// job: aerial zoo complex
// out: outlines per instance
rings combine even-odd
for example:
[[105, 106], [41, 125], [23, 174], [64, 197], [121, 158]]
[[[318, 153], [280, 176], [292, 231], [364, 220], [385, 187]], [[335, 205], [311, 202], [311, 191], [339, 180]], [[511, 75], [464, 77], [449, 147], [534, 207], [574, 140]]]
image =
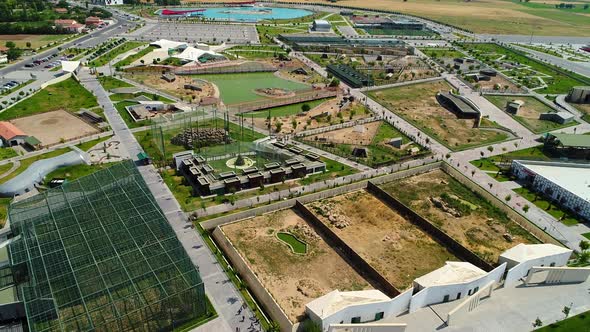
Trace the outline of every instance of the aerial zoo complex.
[[392, 1], [320, 0], [293, 2], [153, 0], [60, 1], [0, 0], [0, 331], [397, 332], [451, 331], [585, 331], [590, 325], [590, 103], [589, 0], [559, 3], [537, 1]]

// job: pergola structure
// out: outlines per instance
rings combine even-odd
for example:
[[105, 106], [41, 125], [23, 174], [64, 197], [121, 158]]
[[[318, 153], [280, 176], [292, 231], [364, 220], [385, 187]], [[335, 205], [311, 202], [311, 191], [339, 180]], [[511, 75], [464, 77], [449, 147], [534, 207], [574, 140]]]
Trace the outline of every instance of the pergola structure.
[[126, 161], [13, 204], [9, 209], [10, 226], [14, 239], [9, 245], [9, 256], [18, 298], [25, 306], [29, 331], [167, 331], [208, 314], [203, 283], [198, 273], [132, 161]]

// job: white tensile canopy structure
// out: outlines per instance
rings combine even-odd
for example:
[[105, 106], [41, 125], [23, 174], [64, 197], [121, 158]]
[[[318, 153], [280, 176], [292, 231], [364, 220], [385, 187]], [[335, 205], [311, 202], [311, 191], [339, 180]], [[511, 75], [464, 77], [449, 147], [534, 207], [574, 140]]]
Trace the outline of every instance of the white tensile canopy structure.
[[64, 72], [71, 73], [75, 72], [80, 66], [80, 61], [61, 61], [62, 69]]

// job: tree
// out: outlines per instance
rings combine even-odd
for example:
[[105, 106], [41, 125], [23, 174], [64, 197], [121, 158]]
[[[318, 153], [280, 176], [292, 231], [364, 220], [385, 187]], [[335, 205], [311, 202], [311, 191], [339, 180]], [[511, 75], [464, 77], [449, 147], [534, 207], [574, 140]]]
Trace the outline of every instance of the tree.
[[295, 129], [297, 128], [297, 124], [298, 124], [296, 119], [294, 118], [293, 118], [291, 123], [294, 130]]
[[492, 153], [494, 149], [492, 146], [488, 146], [487, 149], [490, 153]]
[[590, 249], [590, 242], [586, 240], [582, 240], [581, 242], [580, 240], [579, 246], [582, 252], [583, 251], [588, 251], [586, 250]]
[[572, 307], [564, 306], [564, 309], [563, 307], [562, 312], [565, 316], [566, 319], [569, 315], [571, 308]]
[[16, 44], [12, 41], [7, 41], [5, 44], [6, 47], [10, 49], [15, 48], [16, 46]]
[[26, 42], [26, 46], [27, 48], [31, 48], [31, 42]]
[[526, 213], [529, 211], [530, 207], [528, 204], [525, 204], [523, 207], [523, 211]]
[[282, 122], [278, 121], [275, 124], [275, 130], [277, 133], [281, 132], [282, 126], [283, 125]]
[[340, 80], [336, 78], [333, 78], [331, 82], [329, 83], [329, 87], [338, 87], [340, 84]]
[[310, 111], [311, 108], [309, 104], [305, 103], [301, 106], [301, 108], [302, 112], [306, 113], [306, 112]]
[[9, 61], [18, 59], [22, 54], [22, 50], [17, 48], [9, 48], [6, 54]]
[[543, 325], [542, 321], [541, 321], [538, 316], [535, 321], [533, 323], [533, 328], [539, 327], [543, 326]]

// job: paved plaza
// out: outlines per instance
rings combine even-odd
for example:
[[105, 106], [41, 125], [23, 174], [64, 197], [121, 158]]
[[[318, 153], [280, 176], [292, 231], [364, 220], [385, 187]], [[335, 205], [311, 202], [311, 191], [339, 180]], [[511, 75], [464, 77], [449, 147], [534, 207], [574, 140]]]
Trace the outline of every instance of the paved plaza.
[[257, 31], [255, 25], [223, 24], [210, 24], [198, 23], [194, 24], [186, 23], [178, 23], [161, 22], [157, 23], [149, 23], [144, 27], [130, 34], [129, 38], [137, 40], [148, 41], [153, 41], [161, 39], [166, 39], [183, 42], [188, 42], [195, 43], [199, 42], [208, 43], [220, 43], [224, 42], [234, 44], [246, 44], [259, 42]]

